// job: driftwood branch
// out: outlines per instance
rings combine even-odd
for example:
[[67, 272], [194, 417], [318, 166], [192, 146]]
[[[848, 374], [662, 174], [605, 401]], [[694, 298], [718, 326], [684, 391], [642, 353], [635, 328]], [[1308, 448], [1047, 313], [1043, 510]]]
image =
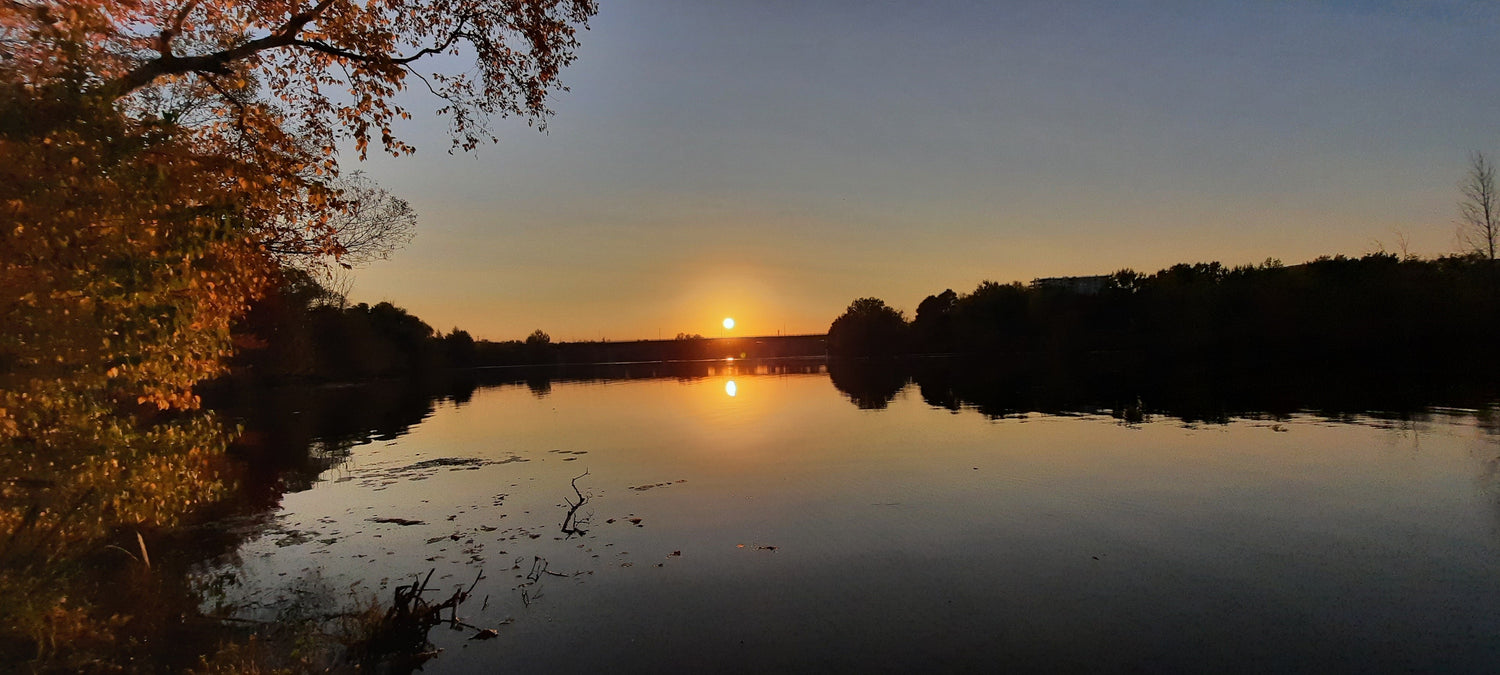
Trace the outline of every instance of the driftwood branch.
[[569, 504], [569, 510], [561, 526], [561, 530], [565, 535], [570, 537], [576, 535], [581, 536], [587, 534], [586, 530], [581, 529], [580, 525], [588, 523], [589, 518], [585, 517], [581, 522], [576, 513], [588, 499], [577, 486], [576, 481], [588, 475], [590, 471], [586, 470], [583, 474], [573, 478], [570, 484], [578, 498], [577, 504], [565, 498], [565, 502]]

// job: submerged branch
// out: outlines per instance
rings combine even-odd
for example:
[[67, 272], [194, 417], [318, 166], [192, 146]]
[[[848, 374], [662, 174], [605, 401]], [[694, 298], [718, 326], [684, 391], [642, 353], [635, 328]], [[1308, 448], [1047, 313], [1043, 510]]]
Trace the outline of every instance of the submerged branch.
[[584, 503], [588, 501], [588, 497], [581, 492], [576, 484], [577, 480], [590, 474], [587, 469], [583, 474], [573, 478], [570, 484], [578, 498], [577, 504], [565, 498], [565, 502], [569, 504], [569, 510], [561, 526], [561, 532], [570, 537], [576, 535], [581, 536], [587, 534], [586, 530], [581, 529], [580, 525], [587, 524], [589, 520], [588, 515], [581, 519], [577, 518], [577, 512]]

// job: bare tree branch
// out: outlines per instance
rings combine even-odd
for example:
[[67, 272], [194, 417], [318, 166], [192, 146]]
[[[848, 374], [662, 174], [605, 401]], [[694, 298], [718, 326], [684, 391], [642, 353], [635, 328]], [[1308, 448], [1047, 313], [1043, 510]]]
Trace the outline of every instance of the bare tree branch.
[[1478, 254], [1492, 261], [1496, 259], [1496, 248], [1500, 241], [1500, 195], [1497, 195], [1495, 181], [1495, 167], [1480, 151], [1471, 152], [1469, 167], [1459, 186], [1462, 198], [1459, 204], [1460, 221], [1458, 234], [1461, 243], [1470, 252]]

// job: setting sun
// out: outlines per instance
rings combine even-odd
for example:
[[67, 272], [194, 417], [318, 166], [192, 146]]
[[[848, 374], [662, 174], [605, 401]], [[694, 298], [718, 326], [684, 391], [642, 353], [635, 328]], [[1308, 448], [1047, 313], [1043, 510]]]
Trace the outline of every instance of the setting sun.
[[801, 12], [750, 2], [549, 0], [0, 0], [0, 170], [0, 394], [0, 672], [106, 671], [406, 669], [477, 670], [502, 659], [545, 673], [606, 664], [680, 672], [708, 662], [858, 672], [941, 659], [944, 670], [1096, 669], [1329, 671], [1500, 671], [1500, 153], [1498, 0], [1195, 2], [835, 2]]

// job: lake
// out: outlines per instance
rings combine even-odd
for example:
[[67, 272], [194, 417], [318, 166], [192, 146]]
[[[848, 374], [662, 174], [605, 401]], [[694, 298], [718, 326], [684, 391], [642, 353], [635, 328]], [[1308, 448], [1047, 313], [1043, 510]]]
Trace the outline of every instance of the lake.
[[[868, 367], [829, 372], [819, 361], [643, 365], [582, 378], [515, 377], [438, 396], [344, 388], [283, 395], [249, 435], [296, 458], [267, 491], [264, 506], [228, 524], [245, 536], [236, 550], [197, 567], [213, 613], [263, 621], [302, 608], [380, 598], [432, 569], [433, 598], [474, 586], [458, 615], [471, 629], [434, 628], [429, 638], [444, 651], [424, 671], [876, 671], [1013, 669], [1112, 671], [1493, 671], [1500, 666], [1500, 442], [1492, 403], [1436, 400], [1399, 410], [1320, 409], [1281, 395], [1265, 405], [1212, 405], [1213, 414], [1175, 412], [1107, 387], [1094, 403], [1034, 396], [999, 386], [999, 404], [954, 385], [972, 371], [959, 367], [936, 379]], [[497, 629], [496, 639], [471, 640], [475, 627]]]

